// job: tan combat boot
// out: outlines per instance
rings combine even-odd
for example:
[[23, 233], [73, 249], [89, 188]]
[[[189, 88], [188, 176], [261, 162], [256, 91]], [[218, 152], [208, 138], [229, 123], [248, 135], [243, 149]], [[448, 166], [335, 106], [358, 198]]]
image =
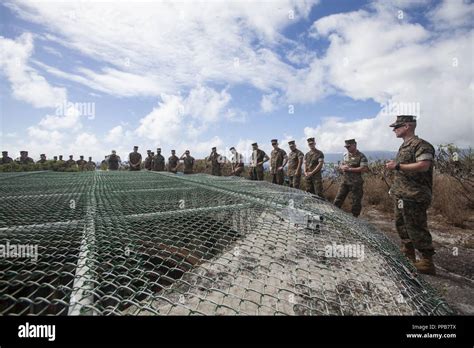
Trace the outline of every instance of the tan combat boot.
[[436, 275], [436, 271], [435, 266], [433, 262], [432, 256], [423, 255], [421, 259], [415, 263], [415, 266], [418, 271], [419, 272], [423, 274]]
[[416, 261], [415, 250], [412, 243], [403, 243], [401, 247], [401, 251], [414, 265]]

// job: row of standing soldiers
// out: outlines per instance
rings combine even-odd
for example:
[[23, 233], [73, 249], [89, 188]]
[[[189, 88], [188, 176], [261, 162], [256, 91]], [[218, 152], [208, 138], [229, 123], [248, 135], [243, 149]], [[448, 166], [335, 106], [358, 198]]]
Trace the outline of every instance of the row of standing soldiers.
[[92, 157], [89, 157], [89, 159], [87, 162], [81, 154], [79, 161], [74, 160], [72, 155], [69, 156], [69, 160], [63, 160], [63, 155], [54, 156], [52, 160], [47, 160], [46, 155], [41, 153], [39, 160], [35, 162], [32, 158], [28, 156], [28, 151], [20, 151], [20, 157], [14, 160], [8, 156], [8, 151], [2, 151], [2, 158], [0, 158], [0, 165], [6, 164], [10, 164], [15, 163], [20, 165], [39, 164], [44, 164], [49, 163], [53, 164], [67, 168], [77, 168], [80, 170], [96, 170], [96, 163], [92, 161]]

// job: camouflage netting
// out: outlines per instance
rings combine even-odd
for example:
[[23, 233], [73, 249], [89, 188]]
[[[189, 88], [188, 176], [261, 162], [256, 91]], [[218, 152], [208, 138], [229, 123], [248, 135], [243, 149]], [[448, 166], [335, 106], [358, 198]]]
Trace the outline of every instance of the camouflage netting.
[[387, 238], [372, 226], [347, 214], [314, 196], [295, 189], [233, 177], [217, 177], [201, 174], [187, 176], [153, 172], [96, 172], [86, 173], [28, 173], [0, 175], [0, 245], [37, 245], [37, 258], [4, 257], [0, 259], [0, 314], [109, 315], [253, 314], [328, 315], [371, 315], [452, 314], [451, 309], [421, 277], [414, 275], [414, 269]]

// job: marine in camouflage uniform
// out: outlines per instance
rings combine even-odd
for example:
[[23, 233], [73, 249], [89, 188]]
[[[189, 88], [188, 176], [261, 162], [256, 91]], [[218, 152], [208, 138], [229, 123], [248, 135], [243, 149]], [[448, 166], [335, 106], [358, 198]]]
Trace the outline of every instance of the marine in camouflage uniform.
[[59, 155], [59, 157], [57, 163], [58, 168], [61, 167], [65, 167], [65, 161], [63, 159], [63, 155]]
[[28, 151], [20, 151], [20, 156], [17, 161], [18, 161], [19, 164], [25, 165], [30, 164], [34, 164], [34, 160], [32, 158], [28, 157]]
[[176, 156], [176, 154], [175, 150], [171, 150], [171, 155], [168, 159], [168, 171], [176, 174], [177, 173], [177, 169], [179, 164], [179, 160], [180, 160], [178, 156]]
[[357, 150], [357, 144], [355, 139], [345, 140], [345, 146], [348, 152], [344, 154], [344, 160], [339, 168], [343, 173], [343, 181], [339, 188], [338, 192], [335, 199], [334, 204], [340, 209], [344, 202], [350, 191], [352, 194], [352, 212], [353, 216], [358, 217], [360, 214], [362, 207], [361, 203], [363, 195], [363, 181], [362, 174], [368, 170], [368, 160], [364, 154]]
[[184, 164], [184, 169], [183, 173], [186, 174], [193, 174], [193, 168], [195, 161], [195, 160], [190, 154], [189, 150], [186, 150], [184, 154], [182, 155], [180, 159], [183, 160]]
[[308, 138], [307, 140], [310, 151], [305, 154], [304, 161], [305, 164], [304, 177], [306, 187], [306, 191], [311, 193], [316, 194], [322, 198], [324, 198], [323, 193], [322, 172], [322, 168], [324, 164], [324, 154], [320, 150], [316, 149], [315, 144], [315, 138]]
[[85, 167], [87, 163], [84, 159], [84, 157], [85, 156], [81, 155], [79, 160], [76, 163], [79, 168], [82, 171], [87, 169]]
[[76, 168], [77, 165], [75, 160], [73, 159], [73, 155], [70, 155], [69, 158], [69, 160], [65, 162], [65, 164], [66, 168]]
[[269, 160], [268, 155], [264, 151], [259, 149], [257, 143], [252, 143], [253, 151], [250, 164], [250, 168], [249, 172], [250, 180], [254, 180], [263, 181], [264, 179], [264, 169], [263, 164]]
[[155, 171], [165, 171], [165, 159], [161, 154], [161, 148], [157, 148], [157, 154], [153, 157], [152, 166], [152, 170]]
[[2, 151], [2, 158], [0, 160], [0, 165], [5, 164], [12, 163], [13, 161], [13, 159], [12, 158], [8, 156], [8, 151]]
[[147, 150], [147, 156], [144, 161], [144, 167], [146, 170], [150, 170], [152, 169], [152, 165], [153, 157], [151, 151], [152, 150]]
[[112, 154], [108, 156], [106, 162], [108, 170], [114, 171], [119, 169], [121, 161], [120, 157], [117, 155], [115, 150], [112, 150]]
[[139, 171], [141, 168], [142, 156], [139, 152], [138, 154], [138, 146], [134, 146], [134, 151], [129, 154], [129, 170], [132, 171]]
[[46, 155], [44, 154], [40, 154], [40, 160], [39, 160], [35, 163], [39, 164], [43, 164], [46, 163], [47, 159], [46, 160]]
[[294, 140], [288, 142], [291, 151], [289, 152], [288, 157], [288, 169], [289, 185], [290, 187], [299, 189], [301, 181], [302, 167], [304, 160], [304, 156], [303, 152], [297, 149], [296, 145]]
[[[437, 273], [432, 259], [435, 252], [432, 243], [432, 237], [428, 229], [427, 220], [427, 210], [431, 203], [432, 197], [433, 173], [433, 162], [435, 154], [435, 149], [431, 144], [415, 135], [416, 117], [408, 115], [397, 116], [396, 122], [390, 125], [398, 138], [403, 138], [404, 142], [400, 147], [395, 160], [387, 163], [385, 168], [395, 171], [394, 182], [390, 190], [390, 195], [394, 197], [395, 225], [402, 242], [402, 252], [413, 262], [420, 273], [433, 274]], [[419, 250], [422, 256], [420, 260], [416, 261], [415, 249]]]
[[217, 150], [215, 146], [211, 150], [211, 154], [208, 156], [207, 161], [211, 163], [211, 175], [217, 176], [221, 176], [222, 175], [221, 156], [221, 155], [217, 153]]
[[88, 171], [95, 171], [96, 169], [96, 163], [92, 161], [92, 157], [89, 157], [87, 162], [86, 167]]
[[272, 183], [280, 185], [283, 185], [284, 181], [284, 168], [288, 161], [288, 157], [285, 151], [278, 147], [278, 139], [272, 139], [271, 142], [273, 149], [271, 153], [270, 166], [270, 172], [272, 176]]
[[231, 160], [231, 165], [232, 171], [231, 175], [236, 176], [240, 176], [244, 169], [244, 164], [243, 160], [242, 155], [238, 153], [234, 147], [231, 147], [230, 150], [232, 152], [233, 156]]

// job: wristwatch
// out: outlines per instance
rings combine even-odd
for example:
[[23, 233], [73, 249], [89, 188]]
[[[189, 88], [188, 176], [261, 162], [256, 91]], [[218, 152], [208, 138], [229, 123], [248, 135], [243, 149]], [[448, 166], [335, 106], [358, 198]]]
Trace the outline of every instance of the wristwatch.
[[400, 171], [400, 164], [398, 161], [395, 167], [395, 170]]

